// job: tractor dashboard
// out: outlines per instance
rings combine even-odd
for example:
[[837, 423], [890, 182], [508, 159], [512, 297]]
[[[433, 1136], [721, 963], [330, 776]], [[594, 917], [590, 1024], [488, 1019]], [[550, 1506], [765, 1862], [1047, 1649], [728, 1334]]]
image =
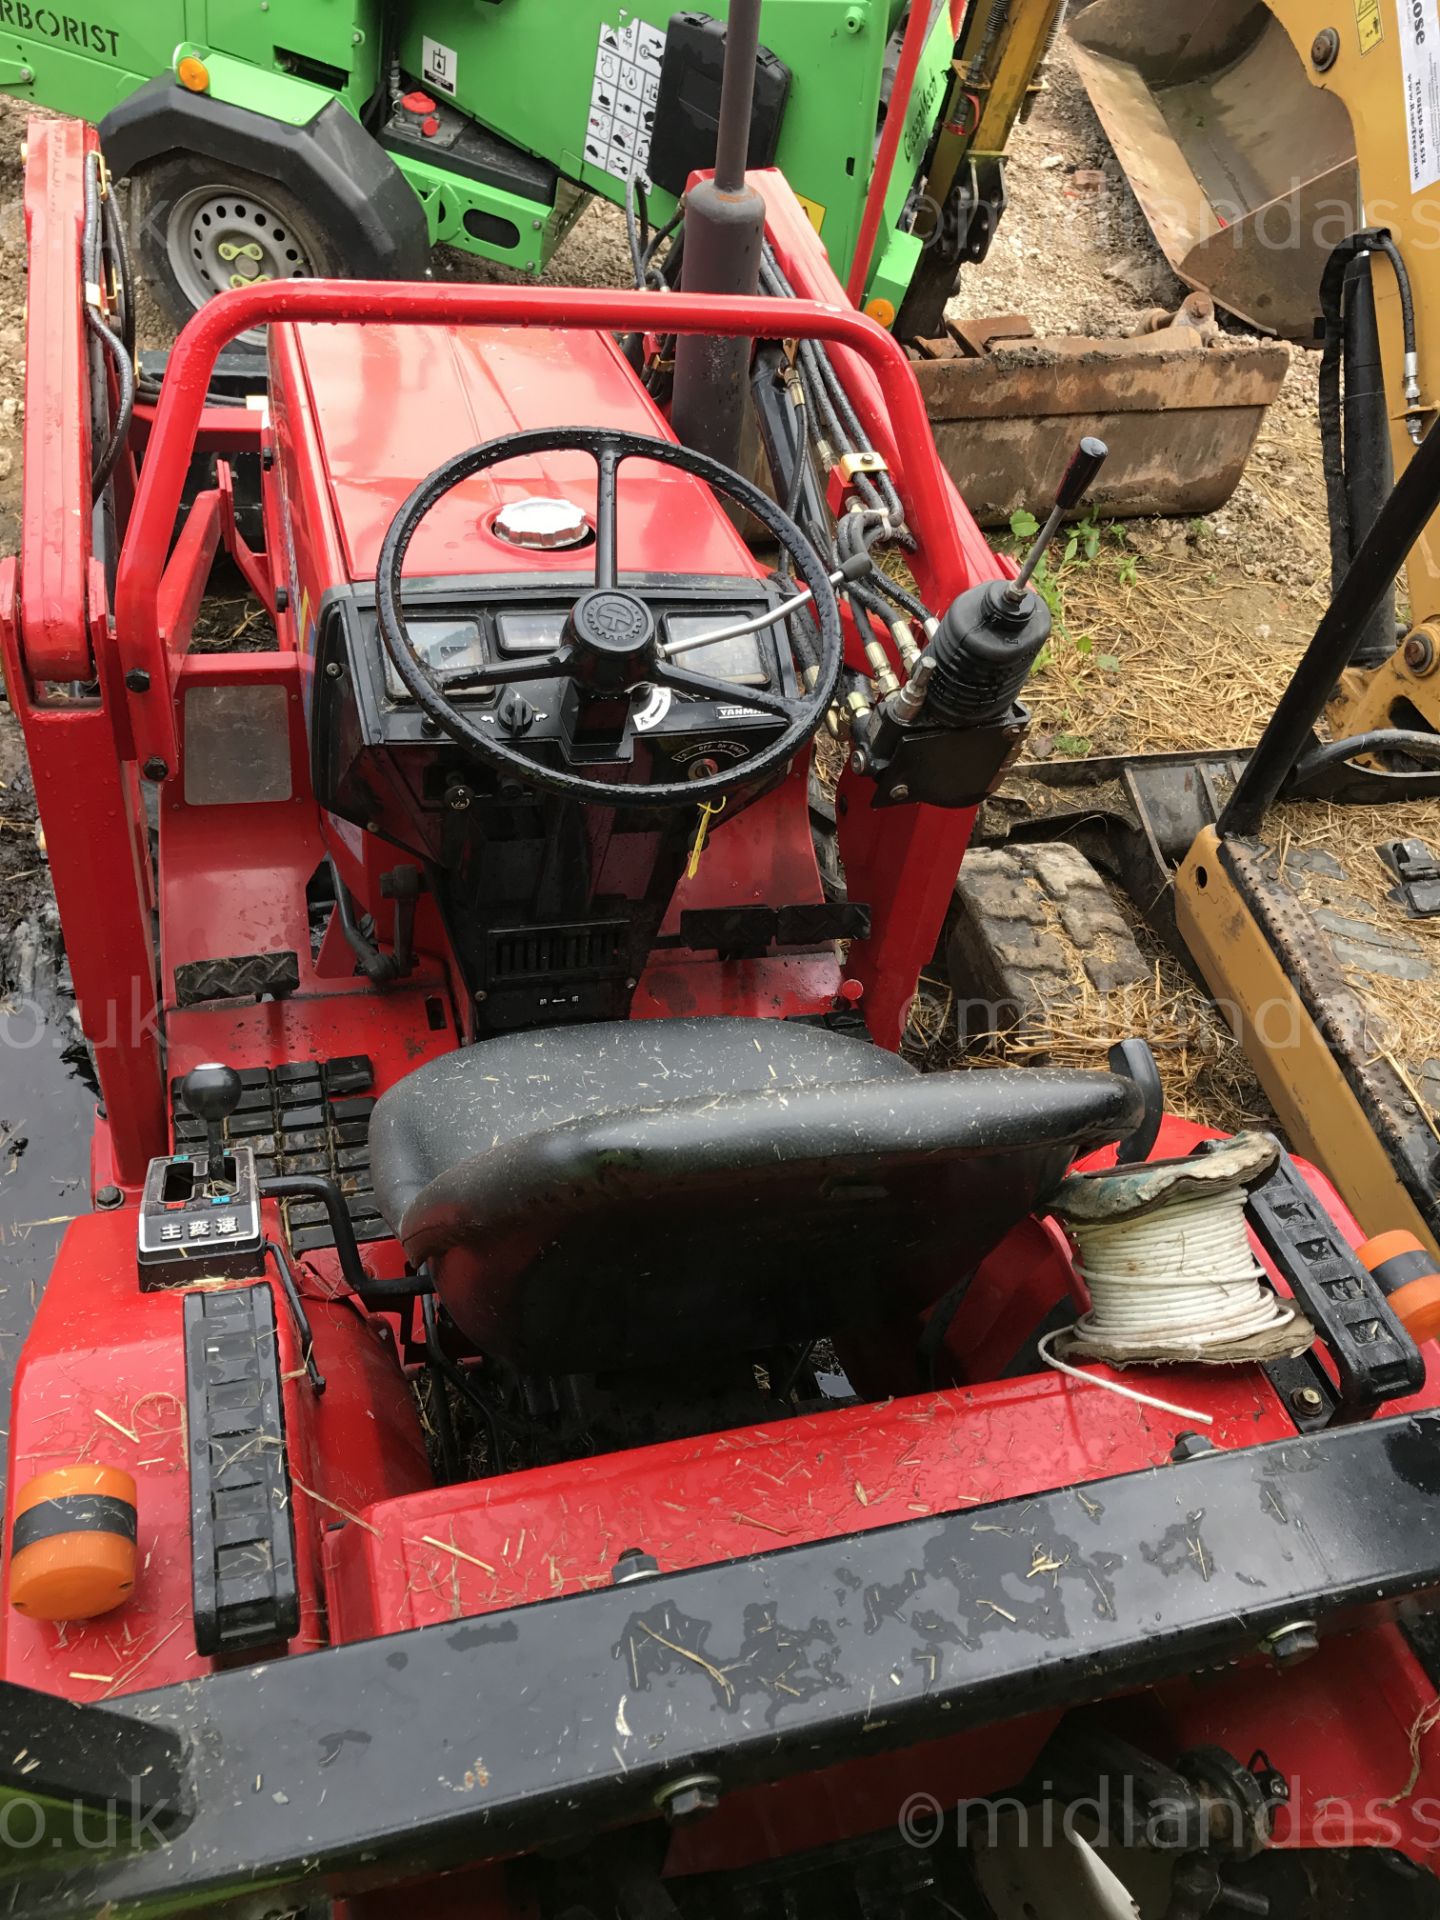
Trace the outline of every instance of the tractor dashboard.
[[[483, 1030], [626, 1015], [683, 874], [697, 819], [734, 818], [784, 780], [830, 695], [806, 669], [811, 612], [797, 613], [799, 588], [827, 590], [818, 557], [771, 571], [743, 541], [727, 502], [764, 521], [775, 509], [741, 475], [686, 454], [608, 332], [384, 326], [273, 330], [270, 384], [303, 647], [312, 659], [309, 725], [315, 795], [328, 813], [421, 863]], [[807, 837], [804, 873], [773, 906], [820, 908], [824, 898]], [[544, 954], [544, 966], [513, 974], [515, 954]], [[832, 654], [838, 674], [839, 627], [831, 598]]]
[[[651, 610], [664, 643], [682, 649], [686, 665], [736, 692], [734, 701], [678, 692], [656, 685], [615, 703], [581, 700], [573, 680], [561, 675], [509, 685], [498, 674], [511, 661], [520, 672], [559, 648], [574, 603], [590, 581], [573, 573], [539, 579], [489, 578], [407, 584], [405, 607], [414, 648], [447, 696], [477, 723], [557, 768], [625, 770], [642, 756], [652, 777], [674, 779], [738, 765], [781, 732], [780, 720], [743, 702], [752, 689], [794, 699], [800, 692], [789, 646], [780, 642], [780, 623], [741, 633], [786, 595], [771, 581], [685, 576], [623, 577]], [[314, 726], [317, 780], [331, 810], [364, 826], [378, 818], [387, 835], [425, 858], [438, 855], [440, 815], [454, 786], [475, 777], [464, 756], [419, 708], [382, 645], [373, 593], [359, 589], [335, 593], [322, 607], [317, 644], [318, 674]], [[733, 636], [703, 645], [709, 632]], [[388, 761], [388, 778], [376, 766]]]

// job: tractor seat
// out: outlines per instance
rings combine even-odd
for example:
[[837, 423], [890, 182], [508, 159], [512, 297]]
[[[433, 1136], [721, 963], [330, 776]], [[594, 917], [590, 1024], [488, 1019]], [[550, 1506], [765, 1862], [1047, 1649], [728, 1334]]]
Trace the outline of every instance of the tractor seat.
[[1142, 1099], [1130, 1081], [1099, 1072], [994, 1069], [922, 1075], [892, 1052], [812, 1026], [775, 1020], [685, 1018], [569, 1027], [496, 1037], [424, 1064], [379, 1100], [371, 1124], [372, 1171], [379, 1206], [415, 1266], [428, 1261], [443, 1305], [480, 1349], [530, 1371], [592, 1373], [669, 1361], [686, 1352], [741, 1354], [881, 1320], [935, 1300], [1053, 1192], [1078, 1153], [1125, 1137], [1142, 1119]]

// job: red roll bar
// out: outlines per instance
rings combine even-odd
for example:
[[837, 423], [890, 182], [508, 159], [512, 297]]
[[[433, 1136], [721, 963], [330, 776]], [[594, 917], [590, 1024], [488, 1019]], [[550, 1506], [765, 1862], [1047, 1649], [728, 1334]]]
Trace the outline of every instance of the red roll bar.
[[854, 310], [807, 301], [580, 289], [290, 280], [224, 293], [207, 304], [184, 328], [172, 352], [122, 552], [116, 587], [117, 639], [123, 670], [148, 674], [153, 693], [130, 700], [138, 760], [163, 762], [172, 774], [179, 762], [171, 691], [173, 672], [156, 615], [159, 587], [212, 373], [221, 348], [240, 334], [264, 323], [301, 322], [531, 326], [817, 339], [851, 350], [868, 365], [881, 388], [895, 442], [904, 449], [904, 470], [893, 475], [913, 531], [942, 574], [958, 578], [965, 570], [953, 514], [953, 490], [939, 460], [922, 400], [904, 351], [890, 334]]

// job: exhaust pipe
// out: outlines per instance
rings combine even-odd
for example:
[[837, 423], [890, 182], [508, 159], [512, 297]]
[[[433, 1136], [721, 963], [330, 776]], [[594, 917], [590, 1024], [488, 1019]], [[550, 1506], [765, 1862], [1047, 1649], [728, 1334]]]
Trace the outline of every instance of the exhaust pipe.
[[[686, 200], [682, 286], [683, 292], [754, 296], [758, 291], [765, 222], [764, 198], [745, 182], [759, 46], [762, 0], [731, 0], [725, 39], [725, 55], [713, 179], [699, 183]], [[736, 468], [741, 466], [749, 393], [750, 340], [691, 335], [676, 340], [672, 426], [683, 444]]]

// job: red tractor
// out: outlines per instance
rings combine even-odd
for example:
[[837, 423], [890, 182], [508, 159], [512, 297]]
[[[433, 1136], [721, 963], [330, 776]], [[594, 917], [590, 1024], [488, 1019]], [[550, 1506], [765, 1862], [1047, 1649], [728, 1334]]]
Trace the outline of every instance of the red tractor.
[[[1370, 1262], [1329, 1182], [1276, 1147], [1165, 1117], [1144, 1044], [1118, 1049], [1114, 1072], [918, 1071], [899, 1049], [915, 978], [936, 947], [975, 815], [1024, 739], [1020, 688], [1049, 627], [1042, 603], [985, 544], [942, 473], [903, 351], [845, 303], [809, 221], [778, 175], [764, 174], [758, 295], [282, 281], [219, 297], [186, 326], [158, 394], [134, 390], [109, 192], [91, 133], [54, 121], [31, 128], [25, 501], [21, 556], [0, 574], [5, 675], [26, 735], [85, 1033], [100, 1082], [89, 1209], [70, 1226], [24, 1344], [11, 1417], [0, 1650], [0, 1905], [14, 1915], [303, 1914], [813, 1920], [1437, 1913], [1436, 1660], [1423, 1615], [1440, 1587], [1440, 1388], [1413, 1248]], [[1132, 1360], [1136, 1309], [1105, 1248], [1188, 1244], [1185, 1207], [1245, 1266], [1249, 1321], [1223, 1368], [1202, 1364], [1210, 1327], [1187, 1325], [1165, 1373], [1097, 1361], [1084, 1328]], [[196, 617], [222, 549], [266, 607], [274, 643], [194, 650]], [[679, 414], [725, 439], [751, 397], [768, 484], [676, 435]], [[248, 405], [225, 404], [221, 349], [264, 325], [269, 374]], [[1189, 1313], [1242, 1287], [1187, 1268]]]

